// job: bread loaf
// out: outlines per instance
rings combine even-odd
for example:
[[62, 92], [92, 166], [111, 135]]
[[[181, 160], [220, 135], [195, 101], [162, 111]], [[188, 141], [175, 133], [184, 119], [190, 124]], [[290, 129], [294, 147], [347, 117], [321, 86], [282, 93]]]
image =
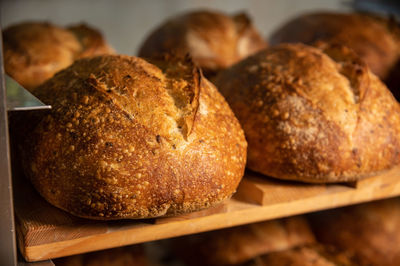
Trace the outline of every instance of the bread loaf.
[[243, 174], [246, 158], [246, 142], [241, 127], [226, 102], [213, 85], [203, 77], [200, 70], [187, 59], [183, 61], [169, 59], [168, 63], [164, 62], [158, 67], [136, 57], [110, 55], [79, 60], [34, 90], [34, 94], [45, 103], [52, 105], [52, 109], [40, 122], [27, 138], [23, 160], [26, 173], [39, 193], [50, 203], [77, 216], [98, 219], [147, 218], [196, 211], [216, 204], [232, 196]]
[[315, 241], [313, 234], [306, 220], [300, 216], [283, 219], [263, 222], [210, 232], [179, 238], [172, 244], [178, 256], [183, 258], [187, 265], [237, 265], [245, 262], [257, 256], [268, 253], [280, 251], [308, 244], [314, 243]]
[[336, 182], [353, 180], [372, 175], [390, 168], [399, 163], [400, 155], [400, 106], [385, 86], [351, 50], [342, 46], [326, 45], [320, 49], [300, 44], [283, 44], [263, 51], [242, 61], [221, 73], [216, 79], [216, 85], [225, 97], [241, 123], [245, 132], [249, 144], [248, 153], [248, 167], [253, 170], [277, 178], [311, 182]]
[[[355, 51], [368, 65], [373, 72], [384, 81], [388, 79], [400, 58], [400, 28], [394, 20], [375, 17], [369, 15], [356, 13], [348, 14], [321, 12], [316, 12], [302, 15], [289, 21], [276, 30], [271, 36], [270, 40], [271, 44], [288, 43], [295, 43], [299, 42], [307, 44], [312, 44], [318, 41], [331, 42], [347, 46]], [[389, 87], [395, 95], [400, 96], [400, 91], [398, 87]], [[393, 80], [393, 76], [389, 79]]]
[[386, 200], [380, 201], [316, 213], [310, 216], [310, 222], [318, 240], [326, 244], [334, 245], [343, 250], [347, 250], [352, 252], [360, 259], [368, 261], [368, 265], [385, 266], [400, 265], [400, 198]]
[[153, 265], [149, 262], [149, 258], [147, 257], [143, 246], [139, 245], [135, 245], [133, 246], [128, 246], [111, 249], [104, 250], [88, 253], [82, 254], [56, 259], [51, 259], [55, 266], [121, 266], [144, 266]]
[[353, 253], [345, 251], [341, 251], [331, 246], [326, 246], [318, 244], [311, 245], [307, 245], [286, 250], [267, 254], [254, 259], [254, 260], [245, 266], [280, 266], [284, 265], [297, 266], [351, 266], [370, 265], [367, 261], [359, 260]]
[[107, 43], [99, 31], [85, 24], [78, 24], [72, 25], [67, 27], [66, 29], [74, 34], [78, 40], [81, 46], [81, 51], [78, 56], [77, 59], [81, 58], [114, 53], [114, 51]]
[[98, 31], [85, 25], [78, 25], [67, 28], [63, 28], [44, 22], [25, 22], [8, 27], [3, 31], [4, 61], [5, 71], [18, 82], [27, 89], [31, 90], [39, 85], [52, 76], [57, 72], [73, 63], [74, 59], [90, 56], [113, 53], [113, 49], [108, 45]]
[[266, 47], [266, 43], [254, 27], [247, 15], [243, 14], [232, 16], [227, 15], [220, 12], [208, 10], [202, 10], [182, 14], [169, 19], [152, 32], [146, 39], [139, 50], [139, 56], [147, 58], [157, 57], [165, 53], [183, 56], [189, 53], [193, 59], [203, 70], [208, 77], [242, 59]]

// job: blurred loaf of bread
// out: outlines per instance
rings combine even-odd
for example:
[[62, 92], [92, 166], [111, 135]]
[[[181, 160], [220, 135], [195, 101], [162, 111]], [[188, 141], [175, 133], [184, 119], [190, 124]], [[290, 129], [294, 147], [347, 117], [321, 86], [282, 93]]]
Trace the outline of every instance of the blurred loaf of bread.
[[207, 10], [200, 10], [185, 13], [178, 15], [167, 20], [152, 32], [143, 43], [139, 51], [138, 56], [148, 58], [157, 57], [163, 54], [175, 54], [179, 56], [184, 56], [188, 53], [193, 59], [203, 70], [206, 76], [208, 77], [242, 59], [266, 47], [266, 43], [255, 28], [246, 14], [240, 14], [232, 16], [217, 11]]
[[360, 260], [350, 252], [337, 250], [335, 247], [318, 244], [313, 244], [292, 248], [287, 250], [269, 253], [254, 259], [243, 266], [308, 266], [352, 266], [369, 265], [368, 262]]
[[352, 252], [361, 259], [368, 261], [368, 265], [392, 266], [396, 265], [400, 265], [400, 198], [395, 198], [386, 200], [379, 201], [316, 213], [310, 216], [310, 220], [314, 232], [318, 240], [323, 243], [333, 245], [343, 250], [347, 250]]
[[180, 257], [189, 265], [235, 265], [243, 263], [257, 256], [267, 253], [284, 250], [303, 245], [313, 243], [315, 240], [306, 220], [300, 216], [283, 219], [263, 222], [252, 224], [195, 235], [180, 238], [173, 242], [175, 248], [176, 254]]
[[77, 255], [56, 259], [52, 260], [55, 266], [146, 266], [151, 265], [143, 247], [144, 246], [138, 245], [129, 246], [99, 251]]
[[72, 64], [75, 59], [103, 54], [109, 54], [114, 52], [104, 39], [99, 31], [86, 25], [76, 25], [66, 28], [61, 27], [45, 22], [26, 22], [18, 24], [12, 25], [3, 30], [3, 38], [4, 60], [5, 72], [13, 78], [24, 87], [30, 91], [51, 77], [60, 70]]

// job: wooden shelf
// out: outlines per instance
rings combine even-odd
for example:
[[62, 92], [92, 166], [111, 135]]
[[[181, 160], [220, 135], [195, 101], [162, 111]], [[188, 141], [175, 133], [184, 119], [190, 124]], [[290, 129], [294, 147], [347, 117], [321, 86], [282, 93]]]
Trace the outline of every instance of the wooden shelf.
[[52, 206], [42, 199], [33, 189], [27, 180], [21, 179], [15, 180], [15, 209], [18, 241], [21, 252], [27, 261], [37, 261], [104, 249], [191, 234], [266, 220], [331, 208], [400, 195], [400, 166], [381, 175], [369, 178], [353, 184], [311, 185], [293, 182], [288, 182], [270, 179], [251, 172], [247, 173], [233, 198], [214, 208], [198, 212], [175, 217], [144, 220], [129, 220], [105, 222], [87, 220], [75, 217]]

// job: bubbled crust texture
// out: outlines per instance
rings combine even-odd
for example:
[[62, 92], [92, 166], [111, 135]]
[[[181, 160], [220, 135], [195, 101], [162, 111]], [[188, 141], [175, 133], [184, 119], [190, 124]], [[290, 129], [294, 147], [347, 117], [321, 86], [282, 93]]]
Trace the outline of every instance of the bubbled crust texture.
[[255, 29], [247, 15], [241, 14], [232, 17], [215, 11], [197, 11], [180, 15], [170, 19], [160, 26], [153, 32], [149, 36], [142, 45], [139, 52], [139, 56], [147, 58], [152, 58], [157, 57], [165, 53], [169, 54], [173, 53], [179, 56], [183, 56], [189, 52], [193, 59], [207, 74], [223, 69], [244, 58], [266, 47], [266, 43]]
[[84, 25], [71, 26], [71, 31], [48, 23], [34, 22], [26, 22], [6, 28], [3, 32], [4, 56], [5, 71], [18, 82], [27, 89], [31, 90], [39, 85], [51, 77], [60, 70], [72, 64], [75, 59], [90, 56], [113, 53], [113, 51], [106, 43], [99, 32]]
[[241, 127], [224, 99], [212, 84], [202, 77], [200, 71], [189, 62], [164, 65], [164, 72], [155, 66], [139, 58], [124, 56], [103, 56], [78, 61], [36, 89], [34, 93], [45, 102], [52, 105], [52, 110], [38, 125], [27, 142], [25, 157], [25, 171], [40, 194], [52, 204], [75, 215], [95, 219], [145, 218], [195, 211], [215, 204], [231, 196], [243, 175], [246, 158], [246, 143]]
[[398, 26], [390, 20], [380, 19], [361, 14], [352, 14], [326, 13], [322, 12], [302, 15], [288, 22], [272, 34], [270, 40], [271, 44], [288, 43], [295, 43], [299, 42], [307, 44], [312, 44], [316, 41], [321, 40], [327, 42], [333, 42], [345, 45], [351, 48], [366, 62], [373, 72], [382, 79], [385, 79], [400, 57], [400, 36]]
[[314, 182], [329, 182], [348, 181], [371, 175], [389, 168], [399, 163], [400, 136], [399, 105], [387, 89], [350, 50], [344, 47], [326, 46], [325, 50], [332, 58], [318, 49], [299, 44], [287, 44], [266, 50], [246, 59], [220, 74], [215, 83], [232, 107], [242, 125], [249, 143], [248, 156], [248, 168], [278, 178]]

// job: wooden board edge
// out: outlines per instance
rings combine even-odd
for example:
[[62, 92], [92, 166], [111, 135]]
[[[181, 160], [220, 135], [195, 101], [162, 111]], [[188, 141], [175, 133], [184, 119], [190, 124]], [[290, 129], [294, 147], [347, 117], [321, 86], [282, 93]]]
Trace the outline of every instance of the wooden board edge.
[[263, 191], [258, 188], [256, 179], [252, 177], [248, 178], [243, 178], [240, 183], [238, 187], [236, 192], [233, 197], [244, 202], [252, 203], [260, 205], [262, 205], [263, 201]]
[[157, 240], [231, 227], [251, 223], [274, 219], [328, 209], [396, 196], [400, 195], [400, 182], [393, 188], [386, 187], [380, 190], [375, 188], [361, 190], [356, 193], [351, 190], [345, 190], [339, 193], [328, 194], [320, 196], [318, 202], [313, 198], [307, 198], [299, 202], [297, 201], [289, 203], [276, 204], [271, 206], [259, 206], [241, 202], [233, 199], [229, 202], [230, 208], [230, 212], [224, 213], [220, 213], [208, 216], [168, 223], [150, 225], [139, 230], [135, 229], [120, 230], [102, 234], [76, 239], [35, 246], [25, 247], [24, 256], [28, 261], [37, 261], [88, 252], [105, 249]]

